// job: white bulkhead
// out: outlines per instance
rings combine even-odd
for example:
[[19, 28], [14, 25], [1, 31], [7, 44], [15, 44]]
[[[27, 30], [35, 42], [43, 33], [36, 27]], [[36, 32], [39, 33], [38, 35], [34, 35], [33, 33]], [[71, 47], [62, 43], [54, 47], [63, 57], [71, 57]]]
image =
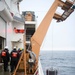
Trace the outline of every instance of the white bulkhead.
[[2, 49], [7, 45], [9, 49], [9, 51], [10, 53], [14, 46], [16, 46], [18, 50], [18, 48], [23, 48], [23, 34], [25, 33], [19, 33], [21, 32], [16, 33], [15, 31], [15, 27], [17, 31], [18, 28], [19, 30], [22, 29], [23, 31], [24, 27], [24, 22], [19, 12], [19, 7], [18, 9], [19, 5], [18, 6], [19, 2], [23, 1], [21, 0], [0, 0], [0, 53]]

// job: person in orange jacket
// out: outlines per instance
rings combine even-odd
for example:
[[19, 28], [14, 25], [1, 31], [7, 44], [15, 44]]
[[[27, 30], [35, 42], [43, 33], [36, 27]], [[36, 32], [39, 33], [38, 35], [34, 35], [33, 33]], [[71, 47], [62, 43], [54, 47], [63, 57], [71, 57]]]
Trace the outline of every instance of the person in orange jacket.
[[10, 64], [11, 68], [11, 72], [13, 72], [17, 65], [19, 57], [18, 51], [17, 51], [15, 46], [13, 50], [12, 50], [10, 54], [11, 60]]
[[4, 70], [5, 72], [8, 71], [8, 63], [10, 59], [8, 47], [6, 46], [4, 50], [2, 50], [1, 54], [2, 60], [4, 64]]

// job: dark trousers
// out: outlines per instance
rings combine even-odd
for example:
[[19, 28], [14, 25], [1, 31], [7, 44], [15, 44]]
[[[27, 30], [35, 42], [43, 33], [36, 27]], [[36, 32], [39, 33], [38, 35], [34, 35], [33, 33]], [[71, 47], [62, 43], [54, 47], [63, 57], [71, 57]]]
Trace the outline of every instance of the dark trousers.
[[4, 60], [3, 63], [4, 61], [4, 71], [7, 71], [8, 69], [8, 61]]
[[10, 66], [11, 68], [11, 72], [13, 72], [17, 65], [17, 61], [13, 60], [13, 62], [12, 60]]

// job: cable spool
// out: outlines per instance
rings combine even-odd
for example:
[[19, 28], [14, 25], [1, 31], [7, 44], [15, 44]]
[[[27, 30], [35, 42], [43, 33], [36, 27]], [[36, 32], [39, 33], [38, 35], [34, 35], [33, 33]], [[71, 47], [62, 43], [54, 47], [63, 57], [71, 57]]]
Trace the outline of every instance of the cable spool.
[[46, 71], [46, 75], [57, 75], [58, 73], [59, 72], [55, 69], [47, 69]]

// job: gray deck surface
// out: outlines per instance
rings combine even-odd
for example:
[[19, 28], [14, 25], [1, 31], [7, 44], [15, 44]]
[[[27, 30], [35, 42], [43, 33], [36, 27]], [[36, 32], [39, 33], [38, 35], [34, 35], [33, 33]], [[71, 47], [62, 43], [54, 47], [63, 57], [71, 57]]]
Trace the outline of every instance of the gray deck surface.
[[[12, 75], [11, 71], [10, 73], [10, 66], [8, 66], [8, 70], [9, 69], [7, 72], [4, 72], [3, 67], [3, 63], [0, 63], [0, 75]], [[16, 75], [24, 75], [24, 72], [17, 72]]]

